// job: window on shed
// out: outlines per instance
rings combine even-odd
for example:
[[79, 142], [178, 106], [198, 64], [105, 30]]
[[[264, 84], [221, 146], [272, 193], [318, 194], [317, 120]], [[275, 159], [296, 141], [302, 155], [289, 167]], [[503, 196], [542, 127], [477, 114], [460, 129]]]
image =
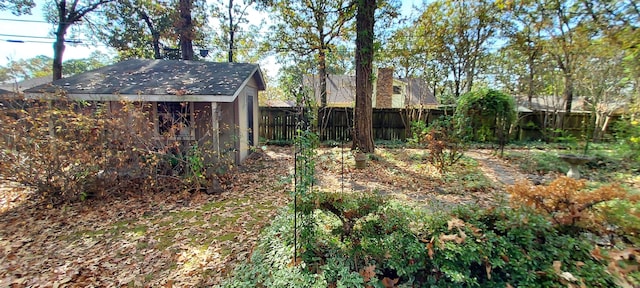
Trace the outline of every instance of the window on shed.
[[195, 138], [193, 126], [193, 105], [189, 102], [158, 102], [157, 104], [158, 126], [157, 124], [159, 134], [165, 136], [180, 139], [190, 139]]
[[398, 86], [394, 85], [393, 88], [393, 94], [402, 94], [402, 90], [400, 86]]

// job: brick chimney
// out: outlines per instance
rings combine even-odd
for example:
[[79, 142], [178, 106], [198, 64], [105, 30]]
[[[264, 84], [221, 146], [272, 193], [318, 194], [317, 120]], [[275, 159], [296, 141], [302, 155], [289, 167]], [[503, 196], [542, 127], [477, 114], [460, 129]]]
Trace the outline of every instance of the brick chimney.
[[376, 108], [392, 108], [393, 83], [393, 76], [394, 68], [390, 67], [385, 68], [379, 68], [377, 77], [376, 82]]

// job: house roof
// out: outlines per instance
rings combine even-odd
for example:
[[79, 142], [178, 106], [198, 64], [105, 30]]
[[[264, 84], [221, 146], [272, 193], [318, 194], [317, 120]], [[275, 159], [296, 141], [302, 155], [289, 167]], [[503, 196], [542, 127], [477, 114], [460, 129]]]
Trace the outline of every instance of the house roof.
[[439, 105], [438, 101], [431, 90], [428, 86], [424, 79], [418, 78], [401, 78], [400, 81], [407, 83], [407, 100], [408, 106], [429, 105]]
[[13, 94], [13, 92], [0, 88], [0, 95], [6, 95]]
[[[342, 107], [347, 106], [352, 106], [355, 101], [355, 76], [345, 75], [335, 75], [331, 74], [327, 76], [327, 106], [338, 106]], [[424, 80], [419, 78], [404, 78], [395, 80], [403, 82], [407, 86], [406, 102], [409, 106], [426, 105], [438, 105], [438, 102]], [[303, 78], [303, 85], [313, 87], [318, 103], [320, 102], [320, 80], [318, 75], [305, 75]]]
[[[355, 99], [355, 76], [343, 75], [327, 75], [327, 106], [353, 106]], [[303, 85], [308, 86], [313, 88], [317, 103], [320, 103], [320, 77], [317, 75], [305, 75], [303, 78]]]
[[258, 90], [266, 90], [266, 85], [261, 71], [258, 64], [238, 63], [226, 63], [172, 60], [153, 60], [131, 59], [66, 78], [61, 79], [25, 90], [28, 96], [38, 97], [44, 94], [61, 92], [74, 99], [108, 101], [124, 99], [128, 100], [151, 101], [175, 101], [232, 102], [252, 78], [255, 82]]
[[36, 86], [48, 83], [52, 81], [52, 75], [45, 76], [34, 78], [27, 79], [17, 82], [12, 82], [4, 83], [0, 85], [0, 89], [21, 93], [23, 91]]
[[[516, 101], [518, 105], [518, 110], [523, 112], [542, 111], [556, 111], [560, 112], [564, 111], [564, 105], [566, 101], [562, 97], [554, 96], [543, 96], [533, 97], [530, 104], [526, 96], [516, 96]], [[621, 101], [611, 101], [604, 103], [600, 103], [600, 109], [605, 109], [614, 114], [621, 114], [625, 112], [628, 106], [627, 102]], [[572, 112], [590, 112], [593, 108], [591, 103], [589, 103], [585, 97], [575, 96], [572, 100]]]

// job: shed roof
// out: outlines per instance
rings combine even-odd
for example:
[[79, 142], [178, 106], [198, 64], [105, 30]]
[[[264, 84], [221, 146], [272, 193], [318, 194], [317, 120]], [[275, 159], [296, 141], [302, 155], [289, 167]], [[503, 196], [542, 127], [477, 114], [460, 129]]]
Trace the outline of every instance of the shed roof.
[[226, 63], [174, 60], [153, 60], [131, 59], [69, 77], [61, 79], [25, 90], [28, 96], [38, 96], [48, 93], [62, 92], [71, 97], [86, 100], [111, 100], [122, 99], [146, 101], [197, 101], [232, 102], [240, 91], [251, 79], [255, 80], [258, 90], [265, 90], [266, 85], [261, 71], [258, 64], [238, 63]]
[[0, 85], [0, 89], [2, 89], [20, 93], [24, 92], [23, 91], [36, 86], [52, 82], [52, 75], [43, 76], [35, 78], [25, 79], [20, 81], [16, 81], [4, 83]]

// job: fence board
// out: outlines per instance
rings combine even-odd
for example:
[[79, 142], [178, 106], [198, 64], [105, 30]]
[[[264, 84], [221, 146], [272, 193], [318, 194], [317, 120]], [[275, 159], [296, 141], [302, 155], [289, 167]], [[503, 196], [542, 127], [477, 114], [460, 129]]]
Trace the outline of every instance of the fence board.
[[[372, 115], [373, 135], [375, 140], [399, 140], [404, 141], [411, 136], [410, 129], [410, 123], [414, 121], [424, 121], [427, 125], [444, 115], [452, 115], [452, 110], [447, 111], [439, 109], [409, 109], [387, 108], [382, 109], [374, 108]], [[298, 107], [260, 107], [261, 120], [259, 124], [259, 131], [262, 141], [288, 143], [292, 142], [296, 133], [296, 125], [298, 121], [303, 121]], [[328, 107], [318, 110], [318, 122], [323, 127], [319, 136], [321, 141], [350, 141], [353, 127], [354, 113], [353, 108]], [[514, 137], [522, 139], [540, 139], [544, 132], [539, 130], [543, 127], [544, 116], [539, 113], [520, 113], [519, 118], [521, 123], [518, 131], [514, 131]], [[565, 116], [564, 130], [575, 135], [584, 132], [583, 123], [588, 119], [588, 114], [580, 113], [572, 113]]]

